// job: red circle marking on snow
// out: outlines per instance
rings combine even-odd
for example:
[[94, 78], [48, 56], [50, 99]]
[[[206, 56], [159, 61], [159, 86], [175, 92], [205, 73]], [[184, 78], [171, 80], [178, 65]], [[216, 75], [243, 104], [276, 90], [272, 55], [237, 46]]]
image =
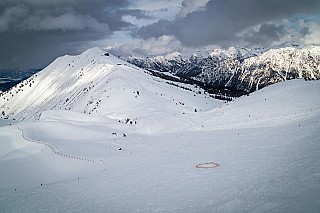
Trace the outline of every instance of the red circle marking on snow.
[[212, 162], [208, 162], [210, 163], [201, 163], [196, 166], [196, 168], [215, 168], [220, 166], [220, 164], [218, 163]]

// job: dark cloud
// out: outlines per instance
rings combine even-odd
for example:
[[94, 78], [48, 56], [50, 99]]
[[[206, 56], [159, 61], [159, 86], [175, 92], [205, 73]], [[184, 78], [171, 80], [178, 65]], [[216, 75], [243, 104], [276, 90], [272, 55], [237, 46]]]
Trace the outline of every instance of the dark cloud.
[[[40, 0], [3, 0], [0, 4], [0, 31], [13, 31], [36, 30], [75, 30], [88, 28], [96, 31], [107, 31], [108, 27], [112, 31], [128, 25], [128, 23], [121, 21], [121, 16], [125, 10], [121, 10], [123, 8], [128, 4], [126, 0], [111, 0], [106, 1], [102, 0], [64, 0], [66, 1], [58, 0], [48, 0], [44, 1]], [[121, 11], [121, 13], [116, 12]]]
[[147, 12], [142, 10], [136, 9], [125, 9], [127, 10], [122, 10], [118, 11], [118, 14], [123, 15], [129, 15], [134, 17], [138, 19], [150, 19], [154, 18], [154, 17], [146, 13]]
[[250, 31], [242, 36], [244, 40], [250, 43], [261, 45], [269, 44], [278, 41], [280, 41], [281, 37], [281, 35], [285, 33], [285, 27], [284, 25], [268, 24], [269, 23], [261, 25], [260, 25], [258, 29], [254, 31], [255, 30]]
[[102, 39], [116, 31], [132, 27], [132, 24], [122, 20], [122, 16], [127, 15], [143, 16], [143, 12], [138, 10], [128, 10], [129, 0], [38, 0], [0, 0], [0, 68], [11, 67], [26, 67], [24, 68], [44, 66], [59, 55], [67, 53], [74, 53], [79, 51], [80, 45], [86, 42]]
[[[58, 56], [65, 54], [73, 54], [78, 53], [91, 45], [96, 44], [116, 32], [132, 31], [134, 36], [145, 39], [145, 42], [137, 42], [134, 50], [138, 49], [167, 52], [164, 47], [168, 48], [172, 43], [178, 49], [189, 47], [197, 48], [201, 46], [212, 45], [224, 46], [237, 45], [241, 42], [248, 44], [268, 45], [275, 41], [280, 41], [285, 34], [292, 34], [287, 38], [300, 38], [306, 36], [314, 42], [318, 39], [318, 25], [305, 23], [302, 27], [298, 25], [300, 32], [294, 32], [294, 27], [286, 25], [284, 19], [289, 19], [300, 14], [320, 14], [320, 0], [314, 0], [188, 0], [184, 0], [180, 12], [167, 8], [156, 11], [160, 8], [156, 6], [154, 11], [145, 11], [137, 9], [128, 9], [134, 1], [130, 0], [0, 0], [0, 69], [8, 67], [13, 68], [29, 68], [45, 66]], [[137, 27], [131, 23], [154, 23], [147, 19], [156, 20], [160, 17], [173, 17], [173, 12], [178, 15], [172, 20], [162, 20], [134, 31]], [[158, 42], [157, 48], [153, 49], [152, 41]], [[159, 6], [160, 2], [154, 2]], [[129, 49], [122, 46], [124, 50]], [[172, 1], [162, 1], [167, 3]]]
[[78, 47], [83, 43], [97, 39], [99, 35], [96, 33], [90, 33], [82, 31], [62, 32], [64, 31], [40, 31], [36, 33], [29, 31], [23, 32], [25, 33], [13, 32], [0, 34], [0, 44], [0, 61], [1, 59], [0, 69], [7, 68], [40, 68], [48, 64], [57, 57], [66, 54], [74, 54], [83, 50]]
[[232, 45], [242, 39], [241, 33], [257, 25], [261, 25], [257, 33], [261, 40], [252, 40], [252, 42], [260, 43], [263, 41], [269, 41], [273, 39], [277, 40], [281, 32], [281, 28], [271, 25], [266, 25], [266, 23], [278, 20], [290, 18], [296, 15], [315, 13], [320, 13], [320, 0], [314, 0], [240, 0], [210, 0], [202, 10], [189, 13], [184, 17], [176, 19], [172, 21], [160, 21], [152, 25], [140, 28], [136, 33], [137, 36], [142, 38], [157, 37], [164, 35], [173, 35], [185, 45], [194, 47], [214, 44], [225, 45]]

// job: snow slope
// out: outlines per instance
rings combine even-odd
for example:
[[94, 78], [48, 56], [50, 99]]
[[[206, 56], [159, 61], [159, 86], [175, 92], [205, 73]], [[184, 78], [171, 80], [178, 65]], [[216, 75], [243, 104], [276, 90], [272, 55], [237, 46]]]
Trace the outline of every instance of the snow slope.
[[[146, 71], [129, 64], [111, 55], [106, 56], [104, 52], [97, 48], [93, 48], [86, 51], [78, 56], [65, 56], [57, 59], [42, 71], [17, 85], [9, 91], [1, 95], [0, 100], [0, 110], [3, 118], [26, 119], [38, 119], [43, 111], [60, 109], [102, 115], [116, 119], [123, 120], [128, 118], [132, 119], [136, 119], [142, 116], [157, 113], [165, 114], [169, 113], [173, 116], [175, 114], [185, 112], [191, 112], [196, 109], [205, 111], [213, 108], [223, 103], [207, 97], [202, 90], [191, 86], [187, 86], [194, 92], [181, 89], [172, 85], [166, 84], [166, 81], [149, 75]], [[194, 95], [200, 91], [202, 94]], [[157, 106], [157, 110], [154, 110], [154, 106]]]
[[[137, 68], [122, 64], [117, 58], [106, 56], [98, 48], [74, 57], [62, 57], [32, 79], [35, 83], [23, 91], [28, 97], [21, 95], [22, 91], [10, 98], [10, 91], [3, 96], [10, 99], [1, 103], [9, 118], [26, 119], [22, 121], [0, 120], [0, 171], [0, 208], [0, 212], [317, 212], [320, 208], [320, 81], [310, 81], [298, 80], [283, 82], [263, 89], [225, 104], [209, 98], [204, 93], [200, 94], [169, 85], [163, 80], [154, 77]], [[220, 164], [215, 168], [196, 168], [198, 164], [212, 162]], [[86, 80], [77, 76], [85, 64], [82, 75]], [[196, 91], [200, 89], [189, 86], [191, 90]], [[72, 59], [80, 61], [71, 65]], [[52, 67], [67, 67], [57, 70]], [[88, 92], [81, 92], [84, 88], [88, 88]], [[94, 104], [86, 105], [92, 100]]]

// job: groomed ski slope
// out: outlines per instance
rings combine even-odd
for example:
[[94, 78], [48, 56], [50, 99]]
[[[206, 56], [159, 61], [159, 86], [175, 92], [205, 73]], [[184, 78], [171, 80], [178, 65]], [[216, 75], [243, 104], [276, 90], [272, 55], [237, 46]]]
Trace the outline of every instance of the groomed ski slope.
[[[129, 112], [139, 114], [138, 125], [132, 125], [121, 122], [111, 116], [91, 115], [69, 111], [47, 111], [42, 113], [39, 121], [28, 121], [6, 123], [0, 129], [0, 202], [1, 212], [317, 212], [320, 208], [320, 95], [320, 81], [295, 80], [274, 85], [216, 108], [202, 112], [175, 115], [151, 113], [155, 110], [167, 110], [163, 105], [154, 105], [152, 110], [141, 111], [138, 105], [131, 108]], [[213, 169], [196, 169], [198, 163], [216, 162], [221, 165]], [[144, 122], [151, 117], [155, 120], [163, 120], [166, 128], [159, 129], [157, 122]], [[112, 115], [123, 112], [124, 108], [119, 108], [119, 113], [115, 109]], [[158, 129], [152, 133], [146, 129]], [[31, 141], [46, 143], [40, 144]], [[45, 144], [49, 144], [54, 150]]]

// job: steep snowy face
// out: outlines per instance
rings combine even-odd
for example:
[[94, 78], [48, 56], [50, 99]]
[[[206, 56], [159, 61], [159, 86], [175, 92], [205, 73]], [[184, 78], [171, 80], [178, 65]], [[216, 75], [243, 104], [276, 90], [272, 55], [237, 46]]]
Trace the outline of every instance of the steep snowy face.
[[289, 47], [276, 49], [259, 49], [251, 50], [243, 48], [231, 48], [227, 50], [216, 49], [206, 57], [192, 56], [188, 59], [183, 59], [180, 57], [176, 59], [168, 59], [164, 58], [160, 62], [157, 58], [139, 59], [128, 58], [129, 62], [143, 68], [151, 69], [161, 71], [167, 71], [179, 76], [196, 79], [213, 87], [226, 87], [235, 90], [240, 90], [250, 92], [255, 91], [269, 85], [282, 81], [300, 78], [311, 79], [320, 79], [320, 48], [315, 46], [306, 48]]
[[243, 90], [254, 91], [274, 83], [280, 82], [282, 81], [303, 78], [310, 80], [320, 79], [320, 48], [310, 49], [299, 49], [290, 47], [292, 48], [288, 48], [272, 49], [260, 55], [254, 57], [250, 57], [242, 60], [238, 60], [236, 64], [237, 70], [230, 69], [232, 76], [225, 85], [229, 87], [234, 87]]
[[[134, 119], [138, 117], [147, 116], [156, 113], [172, 113], [172, 115], [193, 112], [197, 110], [207, 111], [223, 102], [211, 99], [200, 89], [193, 86], [180, 86], [180, 83], [170, 84], [166, 81], [150, 75], [147, 71], [143, 70], [117, 58], [97, 48], [93, 48], [86, 51], [80, 55], [76, 56], [64, 56], [57, 59], [42, 71], [17, 85], [7, 92], [0, 94], [0, 112], [2, 118], [27, 119], [39, 119], [43, 111], [50, 110], [70, 110], [83, 113], [103, 115], [114, 119], [125, 120], [128, 118]], [[188, 87], [186, 91], [181, 87]]]
[[171, 73], [175, 73], [175, 71], [181, 69], [182, 66], [185, 62], [181, 55], [179, 53], [175, 52], [164, 56], [158, 56], [149, 58], [141, 58], [129, 57], [127, 60], [128, 62], [133, 64], [144, 69], [149, 69], [164, 72], [170, 71]]

